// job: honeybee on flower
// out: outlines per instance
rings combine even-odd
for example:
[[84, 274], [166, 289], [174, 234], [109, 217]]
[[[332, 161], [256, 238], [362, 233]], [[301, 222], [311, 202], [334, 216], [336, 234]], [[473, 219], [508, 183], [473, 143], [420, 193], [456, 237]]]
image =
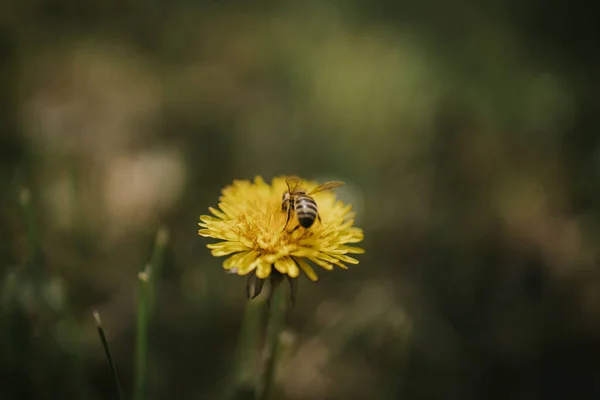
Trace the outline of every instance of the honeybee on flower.
[[283, 229], [287, 227], [293, 212], [297, 217], [298, 225], [293, 229], [297, 229], [301, 226], [307, 229], [311, 227], [317, 219], [321, 222], [317, 204], [312, 195], [317, 193], [335, 188], [343, 185], [344, 183], [340, 181], [330, 181], [319, 185], [315, 188], [308, 192], [300, 186], [300, 179], [296, 177], [286, 177], [287, 191], [283, 193], [282, 205], [282, 209], [286, 214], [286, 221]]

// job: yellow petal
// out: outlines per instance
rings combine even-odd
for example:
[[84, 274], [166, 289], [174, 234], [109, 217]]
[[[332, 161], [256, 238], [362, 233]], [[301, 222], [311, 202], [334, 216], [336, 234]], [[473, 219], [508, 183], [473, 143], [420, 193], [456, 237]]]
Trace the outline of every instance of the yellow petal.
[[241, 252], [243, 253], [238, 253], [233, 255], [225, 260], [223, 263], [223, 268], [227, 270], [237, 267], [239, 268], [239, 266], [240, 262], [251, 252]]
[[338, 254], [362, 254], [366, 251], [364, 249], [356, 247], [348, 246], [340, 245], [342, 246], [337, 246], [336, 248], [329, 250], [328, 248], [327, 252], [333, 255]]
[[302, 270], [307, 276], [310, 280], [314, 281], [318, 281], [318, 277], [312, 267], [301, 258], [294, 258], [294, 259], [298, 264]]
[[341, 255], [341, 254], [339, 255], [335, 255], [335, 257], [344, 262], [351, 264], [358, 264], [359, 262], [359, 261], [351, 257], [345, 255]]
[[294, 261], [291, 257], [283, 257], [275, 262], [275, 268], [283, 274], [286, 274], [293, 278], [298, 277], [299, 273], [298, 267]]
[[233, 185], [233, 186], [237, 188], [242, 189], [250, 187], [251, 184], [250, 181], [246, 180], [234, 180]]
[[318, 257], [320, 253], [320, 252], [314, 249], [306, 247], [300, 247], [290, 255], [297, 256], [298, 258], [302, 257], [309, 258], [314, 257]]
[[256, 276], [261, 279], [265, 279], [266, 278], [270, 275], [272, 267], [270, 263], [266, 262], [263, 260], [261, 260], [258, 265], [257, 269], [256, 270]]
[[260, 264], [260, 260], [256, 258], [257, 256], [256, 252], [249, 252], [254, 254], [250, 255], [252, 256], [248, 256], [241, 262], [237, 272], [238, 275], [245, 275], [251, 272], [257, 268]]
[[206, 224], [222, 222], [222, 220], [208, 215], [201, 215], [200, 218], [200, 220]]
[[322, 260], [333, 264], [339, 266], [339, 267], [344, 269], [348, 269], [348, 267], [343, 264], [338, 258], [331, 256], [325, 253], [320, 253], [317, 258]]
[[210, 237], [218, 239], [224, 239], [222, 236], [217, 234], [214, 230], [208, 229], [200, 229], [198, 232], [199, 235], [205, 237]]
[[340, 230], [343, 230], [348, 229], [352, 227], [355, 221], [352, 219], [348, 219], [340, 226]]
[[330, 264], [324, 261], [317, 258], [309, 257], [309, 261], [310, 260], [321, 267], [327, 270], [333, 270], [333, 265]]
[[275, 269], [282, 274], [287, 274], [288, 270], [288, 263], [286, 263], [284, 258], [280, 258], [274, 262]]
[[218, 206], [224, 212], [226, 216], [226, 218], [235, 219], [236, 215], [236, 214], [231, 207], [223, 202], [220, 202]]
[[267, 262], [271, 264], [274, 264], [275, 262], [279, 257], [279, 255], [271, 254], [264, 256], [265, 263], [266, 262]]
[[[224, 268], [229, 269], [236, 268], [239, 275], [243, 275], [246, 273], [240, 273], [240, 271], [251, 271], [254, 267], [250, 268], [250, 265], [255, 261], [259, 254], [258, 252], [254, 251], [249, 251], [247, 252], [239, 253], [232, 256], [224, 262]], [[228, 261], [230, 262], [225, 265]]]
[[285, 259], [288, 265], [288, 275], [293, 278], [297, 278], [299, 274], [299, 270], [298, 266], [291, 257], [286, 257]]
[[346, 235], [344, 235], [344, 242], [347, 243], [356, 243], [361, 242], [364, 238], [364, 234], [362, 230], [360, 228], [352, 227], [346, 231]]
[[209, 210], [212, 214], [221, 219], [226, 219], [226, 215], [222, 212], [221, 211], [216, 209], [212, 207], [209, 207]]
[[239, 242], [232, 242], [226, 241], [228, 242], [223, 242], [212, 244], [207, 245], [208, 249], [212, 249], [211, 254], [216, 257], [228, 255], [236, 252], [249, 250], [248, 248]]

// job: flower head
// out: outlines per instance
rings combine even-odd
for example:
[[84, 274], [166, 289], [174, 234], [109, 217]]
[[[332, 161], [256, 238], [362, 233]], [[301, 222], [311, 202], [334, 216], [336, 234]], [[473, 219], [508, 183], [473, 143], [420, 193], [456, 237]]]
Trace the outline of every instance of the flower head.
[[[310, 196], [317, 202], [319, 218], [308, 230], [299, 226], [296, 216], [292, 211], [290, 220], [286, 226], [287, 213], [282, 210], [282, 196], [288, 189], [285, 177], [275, 177], [270, 185], [265, 183], [261, 177], [256, 177], [254, 182], [246, 180], [237, 180], [223, 189], [218, 208], [208, 208], [214, 216], [204, 215], [200, 217], [200, 235], [221, 240], [220, 242], [208, 245], [214, 257], [229, 256], [223, 263], [223, 268], [239, 275], [253, 275], [262, 280], [277, 273], [292, 278], [297, 278], [301, 271], [313, 282], [319, 278], [309, 262], [330, 271], [336, 266], [347, 270], [346, 264], [358, 264], [357, 260], [349, 255], [364, 253], [363, 249], [347, 245], [363, 241], [363, 232], [359, 227], [355, 227], [350, 205], [345, 205], [335, 197], [332, 191], [323, 191]], [[299, 180], [299, 187], [309, 192], [318, 185], [314, 182]]]

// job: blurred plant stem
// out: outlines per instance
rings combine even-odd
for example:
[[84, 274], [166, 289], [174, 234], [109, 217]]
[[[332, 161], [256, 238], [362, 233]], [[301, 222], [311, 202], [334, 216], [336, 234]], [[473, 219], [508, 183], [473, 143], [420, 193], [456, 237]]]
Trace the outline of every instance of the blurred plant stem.
[[26, 226], [28, 247], [27, 262], [27, 272], [35, 282], [35, 288], [38, 289], [43, 272], [42, 269], [43, 261], [43, 257], [40, 238], [39, 237], [36, 222], [36, 217], [33, 205], [31, 199], [31, 193], [29, 189], [25, 188], [20, 192], [20, 202], [22, 209]]
[[107, 361], [115, 382], [118, 398], [119, 400], [123, 400], [124, 398], [116, 369], [104, 331], [101, 321], [99, 313], [95, 311], [93, 315], [96, 322], [98, 333], [100, 337], [102, 345], [104, 349]]
[[150, 260], [150, 266], [152, 273], [149, 277], [149, 293], [148, 293], [150, 309], [149, 310], [151, 318], [155, 310], [158, 295], [164, 259], [165, 250], [169, 240], [169, 230], [165, 227], [161, 227], [157, 232], [155, 240], [155, 244], [153, 250]]
[[134, 400], [141, 400], [145, 399], [146, 391], [147, 354], [149, 316], [150, 300], [149, 302], [151, 266], [147, 265], [145, 270], [138, 274], [138, 294], [137, 317], [136, 357], [135, 369]]
[[163, 263], [165, 251], [169, 238], [168, 228], [162, 227], [157, 232], [152, 254], [149, 262], [143, 271], [138, 274], [138, 295], [137, 318], [136, 354], [135, 373], [134, 400], [144, 400], [146, 397], [146, 387], [148, 368], [150, 355], [148, 351], [148, 341], [150, 324], [155, 311], [158, 296], [159, 284]]
[[254, 399], [254, 390], [258, 377], [256, 373], [257, 370], [259, 351], [258, 351], [260, 339], [263, 301], [257, 299], [254, 301], [248, 301], [245, 306], [242, 324], [235, 350], [235, 368], [233, 374], [232, 385], [227, 390], [225, 398], [242, 399]]
[[278, 362], [280, 358], [281, 346], [280, 335], [284, 328], [287, 305], [287, 299], [284, 288], [280, 284], [283, 277], [278, 275], [272, 275], [271, 280], [271, 291], [268, 326], [266, 343], [267, 347], [267, 359], [264, 371], [262, 392], [259, 398], [262, 400], [268, 400], [272, 398], [274, 388]]

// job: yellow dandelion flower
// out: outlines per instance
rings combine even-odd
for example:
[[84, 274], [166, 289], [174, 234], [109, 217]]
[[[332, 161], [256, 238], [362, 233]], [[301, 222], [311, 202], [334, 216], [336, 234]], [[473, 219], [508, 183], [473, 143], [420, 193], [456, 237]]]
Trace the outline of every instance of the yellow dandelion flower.
[[[311, 195], [318, 205], [319, 219], [308, 229], [301, 228], [294, 214], [285, 228], [287, 214], [282, 209], [282, 195], [288, 191], [285, 177], [275, 177], [270, 186], [260, 177], [256, 177], [254, 182], [246, 180], [237, 180], [223, 189], [218, 208], [209, 208], [213, 216], [204, 215], [200, 217], [200, 226], [199, 235], [221, 240], [221, 242], [207, 245], [214, 257], [229, 256], [223, 263], [223, 269], [239, 275], [251, 275], [262, 280], [277, 275], [297, 278], [301, 270], [311, 281], [317, 281], [318, 277], [310, 263], [331, 271], [336, 266], [347, 270], [346, 264], [357, 264], [359, 261], [349, 255], [364, 253], [363, 249], [347, 245], [363, 241], [363, 231], [354, 225], [354, 214], [349, 206], [338, 200], [332, 191], [324, 191]], [[299, 180], [299, 187], [309, 192], [318, 185], [314, 182]]]

